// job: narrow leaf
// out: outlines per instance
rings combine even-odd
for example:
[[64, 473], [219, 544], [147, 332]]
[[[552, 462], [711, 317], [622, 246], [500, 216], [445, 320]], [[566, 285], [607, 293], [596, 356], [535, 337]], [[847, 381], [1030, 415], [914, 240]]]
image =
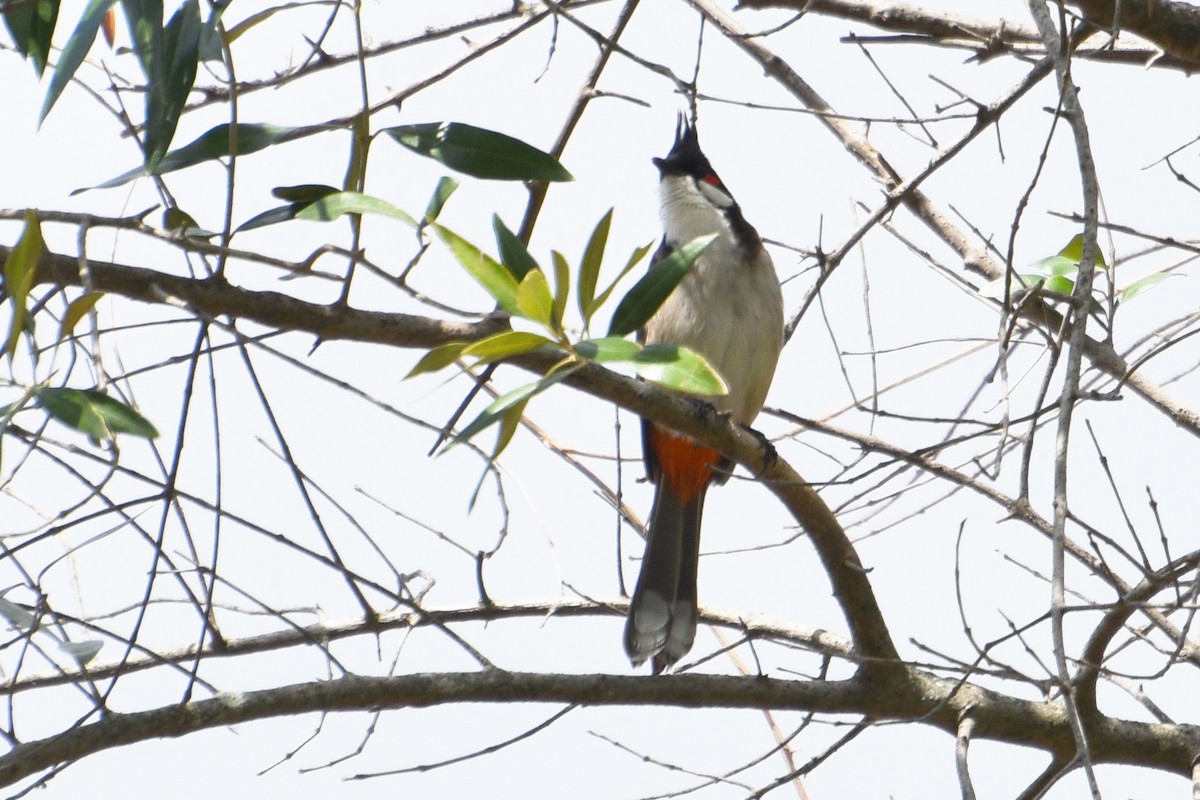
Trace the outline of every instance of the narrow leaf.
[[622, 298], [611, 320], [608, 335], [624, 336], [637, 330], [654, 314], [687, 273], [695, 261], [709, 244], [717, 237], [714, 233], [696, 238], [657, 263], [653, 264], [645, 276]]
[[91, 0], [85, 10], [76, 28], [64, 46], [56, 64], [39, 116], [39, 126], [44, 120], [88, 53], [95, 39], [98, 30], [108, 10], [117, 0]]
[[293, 203], [285, 206], [280, 206], [261, 212], [237, 227], [235, 232], [243, 232], [276, 224], [295, 219], [300, 210], [304, 208], [306, 204]]
[[326, 196], [300, 209], [296, 215], [297, 219], [320, 221], [331, 221], [345, 214], [372, 214], [388, 217], [405, 223], [413, 227], [418, 225], [410, 215], [384, 200], [356, 192], [345, 191]]
[[523, 242], [512, 232], [508, 229], [498, 215], [493, 215], [493, 227], [501, 260], [510, 273], [519, 281], [523, 279], [530, 270], [539, 268], [537, 263], [529, 253]]
[[93, 310], [99, 300], [103, 297], [105, 293], [92, 291], [84, 294], [74, 300], [69, 304], [60, 326], [58, 341], [62, 341], [72, 334], [76, 326], [82, 318]]
[[[95, 186], [75, 190], [72, 195], [92, 189], [112, 188], [152, 174], [161, 175], [231, 155], [230, 124], [222, 124], [213, 127], [196, 139], [184, 146], [165, 155], [152, 171], [143, 166], [129, 171]], [[252, 154], [295, 135], [299, 129], [258, 123], [239, 123], [236, 128], [237, 136], [237, 152], [239, 156]]]
[[501, 360], [516, 355], [526, 353], [546, 345], [554, 346], [555, 342], [536, 333], [520, 331], [506, 331], [491, 336], [469, 345], [462, 350], [461, 355], [465, 357], [474, 357], [480, 359], [481, 363]]
[[37, 266], [42, 254], [44, 246], [39, 221], [34, 211], [28, 209], [25, 213], [25, 227], [17, 244], [4, 264], [4, 291], [13, 306], [11, 324], [3, 352], [10, 357], [14, 355], [19, 339], [27, 324], [27, 299], [35, 278]]
[[[199, 63], [199, 51], [202, 28], [198, 0], [185, 0], [161, 32], [161, 45], [154, 51], [159, 60], [152, 64], [146, 76], [149, 89], [146, 95], [146, 168], [151, 172], [155, 171], [173, 139], [182, 111], [193, 86]], [[161, 2], [159, 2], [159, 18], [161, 21]]]
[[579, 341], [574, 346], [574, 350], [581, 356], [597, 363], [630, 362], [635, 359], [643, 349], [641, 345], [626, 338], [613, 336]]
[[545, 275], [540, 269], [529, 270], [521, 281], [517, 291], [517, 306], [523, 317], [549, 327], [553, 313], [554, 301], [549, 284]]
[[314, 5], [319, 5], [311, 0], [304, 0], [300, 2], [284, 3], [253, 14], [235, 25], [227, 31], [227, 36], [230, 43], [234, 42], [242, 35], [279, 12], [299, 8], [308, 8]]
[[1135, 281], [1119, 291], [1119, 302], [1126, 302], [1141, 294], [1166, 279], [1173, 277], [1177, 277], [1177, 275], [1172, 273], [1154, 273]]
[[458, 182], [447, 176], [443, 176], [438, 182], [426, 208], [425, 219], [428, 223], [436, 221], [446, 203], [458, 187]]
[[368, 153], [371, 140], [369, 131], [370, 125], [369, 113], [361, 112], [354, 117], [351, 126], [352, 140], [346, 175], [342, 187], [344, 191], [361, 191], [365, 184], [365, 178]]
[[613, 209], [610, 208], [597, 224], [591, 234], [580, 263], [577, 291], [577, 300], [580, 312], [586, 323], [590, 321], [590, 312], [595, 296], [596, 287], [613, 215]]
[[85, 641], [74, 642], [64, 641], [59, 644], [60, 649], [69, 655], [78, 663], [82, 666], [86, 665], [99, 653], [103, 646], [103, 642], [98, 640], [83, 640]]
[[506, 409], [501, 415], [496, 444], [490, 456], [490, 461], [495, 461], [506, 448], [511, 441], [518, 427], [529, 401], [526, 399]]
[[519, 315], [516, 298], [518, 286], [516, 279], [503, 265], [496, 261], [473, 245], [438, 223], [434, 227], [439, 237], [451, 250], [459, 262], [496, 301], [503, 309], [514, 315]]
[[556, 331], [562, 331], [565, 310], [568, 302], [570, 289], [570, 270], [564, 256], [553, 250], [551, 254], [555, 277], [555, 293], [551, 317], [551, 328]]
[[298, 185], [279, 186], [271, 189], [271, 194], [279, 199], [296, 204], [305, 204], [317, 201], [330, 195], [338, 193], [340, 190], [332, 186], [321, 184], [300, 184]]
[[0, 616], [13, 626], [25, 630], [31, 629], [36, 621], [35, 614], [23, 606], [0, 596]]
[[382, 131], [398, 143], [416, 153], [436, 160], [448, 167], [475, 177], [502, 180], [521, 180], [568, 181], [574, 179], [554, 157], [519, 140], [501, 133], [455, 122], [436, 122], [386, 128]]
[[[410, 215], [386, 201], [356, 192], [341, 192], [335, 190], [321, 195], [317, 200], [306, 202], [296, 202], [264, 211], [239, 226], [237, 230], [241, 232], [295, 219], [314, 221], [332, 221], [346, 214], [375, 214], [395, 219], [415, 227], [417, 223]], [[287, 195], [300, 194], [306, 189], [318, 194], [324, 187], [317, 185], [290, 187], [280, 187], [272, 192], [280, 196], [285, 188]]]
[[564, 379], [574, 372], [574, 368], [565, 368], [554, 371], [535, 382], [518, 387], [493, 401], [488, 407], [449, 442], [440, 452], [444, 452], [457, 444], [467, 441], [486, 428], [499, 421], [508, 409], [520, 404], [525, 405], [532, 397]]
[[112, 439], [116, 434], [125, 433], [151, 439], [156, 438], [159, 434], [152, 424], [128, 405], [98, 390], [81, 390], [68, 388], [40, 387], [33, 392], [38, 404], [52, 417], [98, 440]]
[[624, 267], [606, 289], [595, 298], [586, 311], [585, 320], [590, 321], [591, 316], [606, 303], [620, 281], [639, 263], [653, 247], [653, 243], [649, 243], [634, 250]]
[[37, 74], [41, 78], [47, 65], [52, 36], [59, 11], [59, 0], [33, 0], [23, 3], [9, 3], [2, 16], [17, 48], [24, 57], [32, 61]]
[[468, 343], [464, 342], [452, 342], [429, 350], [405, 376], [405, 380], [425, 373], [438, 371], [453, 363], [459, 357]]

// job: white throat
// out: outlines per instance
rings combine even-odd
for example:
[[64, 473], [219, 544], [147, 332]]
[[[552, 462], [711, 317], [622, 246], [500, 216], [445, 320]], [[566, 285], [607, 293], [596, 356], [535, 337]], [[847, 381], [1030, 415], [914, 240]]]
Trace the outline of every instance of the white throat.
[[[733, 238], [723, 211], [704, 195], [694, 179], [688, 176], [666, 175], [660, 181], [661, 216], [666, 240], [672, 245], [678, 247], [700, 236], [716, 233], [727, 240], [728, 244], [733, 245]], [[714, 187], [704, 186], [720, 197], [729, 197]]]

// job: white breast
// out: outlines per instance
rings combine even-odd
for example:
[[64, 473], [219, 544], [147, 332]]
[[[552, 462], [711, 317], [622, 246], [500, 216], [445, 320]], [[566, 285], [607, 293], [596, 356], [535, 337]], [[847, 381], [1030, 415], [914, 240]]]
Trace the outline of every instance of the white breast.
[[665, 176], [660, 183], [664, 230], [668, 241], [679, 246], [703, 234], [718, 233], [718, 237], [707, 249], [646, 327], [647, 342], [686, 346], [703, 355], [728, 383], [730, 390], [727, 396], [709, 398], [718, 410], [730, 412], [734, 421], [750, 425], [761, 409], [771, 383], [783, 341], [783, 313], [781, 288], [770, 257], [760, 246], [752, 256], [747, 256], [735, 241], [722, 212], [700, 194], [694, 181], [688, 176]]

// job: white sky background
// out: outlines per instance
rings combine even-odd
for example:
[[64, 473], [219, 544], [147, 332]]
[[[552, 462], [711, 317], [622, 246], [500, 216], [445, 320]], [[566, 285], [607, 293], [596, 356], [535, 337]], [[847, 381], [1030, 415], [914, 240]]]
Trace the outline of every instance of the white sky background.
[[[702, 772], [720, 772], [769, 748], [772, 736], [759, 712], [627, 708], [581, 709], [530, 741], [451, 769], [348, 783], [345, 776], [427, 763], [511, 737], [554, 713], [550, 706], [461, 706], [385, 713], [361, 758], [301, 775], [355, 749], [370, 720], [362, 714], [277, 720], [107, 752], [70, 768], [50, 785], [50, 797], [405, 796], [637, 797], [690, 787], [697, 780], [649, 765], [589, 733], [611, 737], [640, 754]], [[386, 546], [401, 571], [425, 569], [438, 578], [427, 604], [448, 608], [472, 603], [475, 576], [468, 558], [357, 494], [360, 488], [475, 549], [491, 547], [501, 522], [490, 481], [473, 512], [467, 506], [481, 463], [463, 450], [428, 461], [431, 437], [264, 354], [254, 356], [298, 462]], [[907, 516], [939, 495], [937, 486], [918, 489], [878, 517], [857, 506], [844, 512], [902, 654], [923, 659], [909, 638], [970, 659], [954, 603], [954, 540], [964, 523], [962, 579], [975, 636], [986, 642], [1047, 609], [1050, 588], [1008, 559], [1050, 573], [1049, 546], [996, 508], [960, 493], [922, 516]], [[870, 319], [878, 349], [940, 341], [879, 356], [880, 386], [969, 348], [968, 337], [994, 337], [998, 315], [877, 229], [844, 265], [803, 323], [785, 351], [768, 405], [819, 419], [871, 394], [869, 359], [835, 356], [869, 350], [862, 276], [869, 277]], [[681, 101], [670, 84], [615, 56], [600, 88], [644, 100], [595, 99], [562, 159], [577, 180], [551, 189], [530, 249], [546, 265], [551, 247], [576, 262], [593, 224], [615, 206], [608, 276], [634, 247], [658, 238], [655, 156], [667, 152]], [[768, 238], [811, 249], [823, 224], [825, 249], [833, 250], [880, 197], [879, 188], [817, 121], [805, 114], [702, 104], [701, 143], [752, 223]], [[593, 597], [616, 597], [615, 518], [582, 478], [522, 431], [502, 459], [512, 516], [508, 540], [487, 567], [488, 591], [497, 601], [572, 599], [562, 581]], [[1108, 214], [1114, 222], [1188, 239], [1200, 200], [1151, 163], [1196, 135], [1195, 87], [1179, 74], [1076, 64]], [[158, 203], [151, 183], [67, 197], [136, 165], [136, 147], [116, 137], [117, 124], [77, 87], [69, 88], [40, 131], [35, 128], [43, 91], [29, 66], [6, 51], [0, 57], [6, 109], [0, 165], [0, 208], [38, 207], [119, 215]], [[564, 21], [547, 68], [551, 29], [546, 23], [373, 121], [373, 127], [438, 120], [470, 122], [549, 148], [596, 53], [590, 41]], [[1196, 547], [1191, 470], [1196, 445], [1129, 396], [1121, 404], [1090, 404], [1076, 421], [1072, 505], [1120, 534], [1082, 422], [1091, 420], [1144, 531], [1152, 530], [1143, 487], [1152, 486], [1176, 555]], [[1027, 186], [1049, 125], [1054, 86], [1043, 82], [1001, 126], [1005, 162], [990, 131], [925, 186], [937, 202], [956, 209], [1004, 247], [1016, 200]], [[285, 470], [257, 439], [270, 433], [236, 356], [218, 359], [225, 507], [311, 545], [316, 536]], [[906, 724], [870, 730], [805, 780], [811, 798], [957, 797], [951, 737]], [[701, 567], [701, 603], [842, 633], [846, 629], [811, 548], [802, 540], [775, 551], [708, 556]], [[603, 619], [504, 622], [463, 632], [502, 668], [628, 674], [617, 616]], [[854, 45], [838, 42], [851, 26], [811, 14], [767, 43], [843, 113], [882, 116], [904, 112]], [[307, 356], [312, 338], [292, 335], [272, 344], [404, 411], [440, 425], [468, 387], [465, 380], [400, 380], [419, 354], [335, 341]], [[343, 587], [231, 525], [224, 532], [221, 572], [274, 606], [319, 607], [334, 621], [357, 610]], [[1011, 88], [1027, 68], [1008, 59], [963, 66], [963, 52], [894, 45], [870, 50], [888, 77], [925, 116], [952, 99], [930, 73], [987, 103]], [[145, 577], [145, 555], [118, 531], [53, 573], [51, 599], [63, 611], [96, 615], [137, 597]], [[235, 224], [271, 206], [273, 185], [342, 182], [349, 136], [338, 132], [279, 147], [239, 161]], [[1055, 253], [1077, 230], [1046, 212], [1082, 210], [1074, 153], [1064, 123], [1016, 241], [1018, 266]], [[708, 496], [704, 551], [722, 551], [787, 540], [789, 519], [760, 486], [737, 479]], [[351, 68], [242, 98], [240, 120], [302, 126], [353, 113], [360, 104]], [[621, 44], [688, 77], [695, 53], [696, 14], [679, 2], [644, 0]], [[530, 416], [562, 445], [610, 456], [614, 449], [612, 408], [562, 388], [531, 405]], [[266, 77], [301, 58], [322, 7], [270, 21], [234, 44], [239, 79]], [[417, 214], [445, 170], [382, 139], [373, 144], [367, 191]], [[795, 105], [757, 67], [710, 30], [699, 80], [703, 93], [760, 104]], [[524, 189], [463, 178], [441, 221], [490, 250], [493, 211], [516, 229], [525, 201]], [[996, 356], [995, 348], [887, 396], [891, 412], [947, 415], [964, 403]], [[251, 689], [322, 676], [320, 655], [291, 651], [255, 660], [208, 663], [205, 675], [224, 690]], [[1011, 797], [1042, 769], [1043, 756], [978, 740], [972, 748], [972, 774], [984, 797]], [[367, 30], [376, 43], [465, 17], [464, 3], [368, 2]], [[1171, 279], [1119, 313], [1118, 342], [1128, 345], [1157, 323], [1197, 307], [1194, 277]], [[369, 62], [372, 101], [422, 79], [464, 51], [454, 40]], [[239, 236], [238, 246], [298, 260], [328, 241], [346, 242], [345, 226], [292, 223]], [[226, 173], [213, 163], [169, 177], [171, 189], [203, 228], [220, 227]], [[195, 328], [180, 324], [126, 340], [105, 364], [113, 374], [187, 351]], [[436, 245], [415, 280], [419, 289], [464, 308], [487, 309], [487, 299]], [[172, 446], [183, 367], [170, 367], [135, 382], [139, 408], [162, 429], [164, 453]], [[780, 441], [780, 453], [814, 482], [832, 477], [847, 447], [820, 436]], [[179, 259], [137, 237], [96, 231], [89, 238], [92, 256], [174, 270]], [[1186, 793], [1184, 781], [1161, 774], [1100, 767], [1105, 796], [1151, 798]], [[401, 649], [400, 672], [472, 668], [464, 654], [423, 631]], [[182, 487], [212, 496], [210, 419], [199, 413], [189, 426]], [[396, 272], [412, 253], [409, 230], [387, 220], [367, 219], [367, 256]], [[871, 140], [904, 176], [919, 170], [932, 156], [929, 147], [889, 125], [875, 124]], [[331, 302], [337, 286], [315, 280], [283, 283], [267, 267], [232, 265], [235, 283]], [[637, 420], [621, 414], [625, 502], [646, 515], [651, 489], [641, 482]], [[27, 737], [78, 710], [69, 693], [21, 697], [16, 712]], [[62, 502], [33, 473], [0, 499], [3, 532], [30, 529], [38, 518], [13, 497]], [[356, 671], [385, 675], [400, 639], [385, 635], [381, 663], [370, 640], [338, 643], [332, 650]], [[113, 701], [123, 711], [176, 699], [178, 678], [134, 679]], [[776, 248], [788, 312], [794, 312], [817, 276], [810, 262]], [[361, 274], [352, 301], [359, 307], [432, 314]], [[1029, 22], [1024, 3], [925, 3], [964, 14]], [[1049, 515], [1051, 436], [1041, 433], [1032, 499]], [[226, 107], [186, 116], [176, 145], [227, 119]], [[128, 325], [160, 314], [122, 301], [102, 307], [105, 322]], [[1040, 378], [1036, 354], [1014, 359], [1010, 379], [1036, 367], [1013, 392], [1026, 403]], [[1149, 369], [1161, 381], [1196, 360], [1184, 346]], [[803, 762], [845, 730], [821, 725], [798, 748]], [[901, 212], [905, 231], [955, 271], [962, 268]], [[815, 660], [769, 650], [766, 665], [815, 670]], [[1177, 255], [1132, 263], [1120, 284], [1179, 260]], [[76, 230], [47, 225], [50, 247], [74, 253]], [[773, 758], [742, 778], [756, 787], [787, 770]], [[386, 581], [366, 547], [346, 545], [357, 568]], [[607, 32], [618, 6], [608, 2], [579, 16]], [[132, 59], [97, 46], [92, 58], [137, 76]], [[874, 432], [914, 448], [930, 442], [884, 422]], [[1103, 708], [1142, 720], [1145, 714], [1121, 694], [1109, 693]], [[750, 30], [770, 28], [789, 15], [740, 13], [737, 19]], [[351, 29], [342, 24], [325, 46], [333, 54], [351, 49]], [[323, 731], [294, 758], [261, 778], [255, 775], [297, 748], [320, 725]], [[358, 542], [343, 520], [323, 505], [322, 518], [348, 542]], [[1170, 390], [1194, 407], [1197, 381], [1190, 375]], [[944, 144], [970, 127], [965, 120], [933, 128]], [[235, 24], [260, 6], [239, 0], [225, 18]], [[257, 624], [231, 616], [226, 635], [249, 635]], [[83, 3], [64, 3], [60, 29], [73, 27]], [[1057, 787], [1052, 797], [1080, 796], [1078, 774]], [[856, 490], [833, 486], [824, 495], [835, 509]], [[1006, 655], [1029, 672], [1037, 668], [1016, 644]], [[727, 785], [696, 796], [743, 797], [747, 791]], [[171, 612], [162, 610], [155, 631], [171, 642]], [[776, 435], [790, 427], [764, 415], [757, 427]], [[590, 460], [588, 465], [614, 482], [612, 460]], [[718, 647], [702, 629], [693, 658]], [[145, 458], [144, 443], [124, 443], [123, 457]], [[105, 82], [92, 63], [80, 75], [98, 89]], [[733, 666], [717, 658], [703, 669], [732, 673]], [[793, 729], [800, 715], [778, 714], [781, 729]], [[501, 369], [502, 387], [529, 379]], [[847, 414], [832, 423], [863, 427], [862, 418]], [[20, 582], [0, 564], [0, 587]], [[625, 529], [624, 548], [640, 552], [640, 542]], [[6, 223], [0, 241], [14, 242], [18, 228]], [[1118, 257], [1142, 247], [1117, 239]], [[1042, 626], [1030, 638], [1043, 646], [1050, 633]], [[1154, 699], [1172, 699], [1170, 678]], [[1015, 488], [1015, 469], [999, 482]]]

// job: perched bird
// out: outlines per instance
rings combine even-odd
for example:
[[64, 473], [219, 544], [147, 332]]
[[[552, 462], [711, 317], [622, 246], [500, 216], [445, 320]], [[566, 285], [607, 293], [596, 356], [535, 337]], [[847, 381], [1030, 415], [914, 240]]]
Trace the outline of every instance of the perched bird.
[[[695, 127], [680, 119], [673, 147], [665, 158], [652, 159], [660, 174], [660, 198], [664, 237], [650, 268], [699, 235], [718, 234], [645, 327], [644, 342], [684, 346], [704, 356], [728, 384], [729, 394], [710, 398], [714, 408], [747, 427], [760, 412], [771, 384], [783, 342], [783, 313], [781, 287], [772, 262], [757, 231], [748, 222], [700, 148]], [[631, 600], [624, 636], [625, 649], [635, 667], [650, 658], [656, 675], [671, 666], [691, 650], [697, 626], [697, 577], [702, 510], [708, 486], [728, 480], [731, 464], [719, 452], [679, 433], [642, 419], [643, 457], [649, 478], [656, 486], [641, 573]]]

